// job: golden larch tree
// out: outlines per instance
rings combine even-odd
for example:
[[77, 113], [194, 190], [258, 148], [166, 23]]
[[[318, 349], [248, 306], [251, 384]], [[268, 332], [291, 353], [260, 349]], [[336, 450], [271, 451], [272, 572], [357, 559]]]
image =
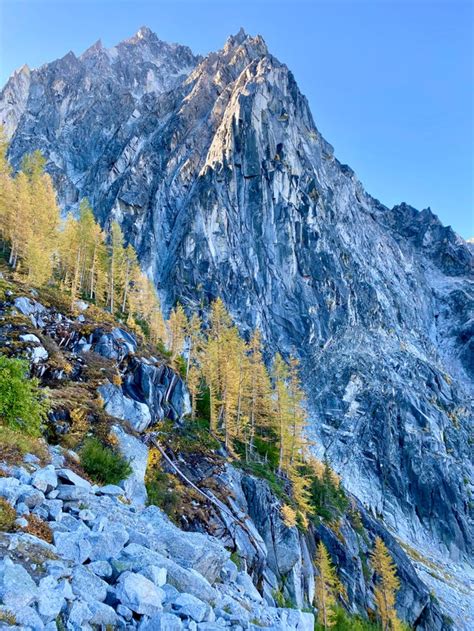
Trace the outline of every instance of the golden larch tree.
[[376, 577], [376, 585], [374, 591], [374, 598], [378, 615], [383, 631], [398, 631], [401, 627], [401, 623], [397, 616], [395, 605], [396, 594], [399, 588], [400, 584], [396, 571], [396, 567], [389, 553], [387, 548], [381, 538], [377, 536], [371, 556], [371, 561]]
[[335, 622], [335, 618], [336, 599], [340, 588], [340, 584], [326, 548], [321, 540], [317, 547], [315, 562], [317, 572], [315, 580], [315, 605], [318, 610], [317, 621], [324, 629], [328, 629], [334, 626]]

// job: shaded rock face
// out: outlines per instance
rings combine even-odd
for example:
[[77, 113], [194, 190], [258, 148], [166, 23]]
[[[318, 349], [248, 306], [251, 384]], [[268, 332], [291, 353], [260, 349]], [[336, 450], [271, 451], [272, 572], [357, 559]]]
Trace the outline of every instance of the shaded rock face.
[[347, 486], [371, 511], [383, 514], [387, 525], [416, 546], [459, 559], [470, 557], [473, 539], [468, 490], [472, 480], [469, 433], [472, 397], [472, 251], [450, 228], [444, 227], [429, 209], [419, 212], [404, 203], [390, 210], [367, 194], [351, 169], [335, 160], [332, 148], [315, 127], [308, 105], [287, 68], [271, 55], [260, 37], [251, 38], [242, 32], [229, 39], [223, 49], [200, 60], [183, 47], [166, 45], [147, 30], [108, 51], [96, 45], [78, 59], [72, 54], [34, 71], [18, 71], [0, 95], [0, 120], [7, 122], [12, 139], [9, 156], [16, 167], [25, 152], [38, 148], [45, 153], [65, 209], [75, 208], [81, 196], [88, 196], [101, 222], [117, 219], [157, 285], [165, 308], [179, 299], [191, 308], [220, 294], [244, 331], [260, 326], [271, 351], [296, 352], [301, 357], [313, 432], [319, 452], [325, 452]]
[[313, 559], [315, 555], [317, 543], [322, 540], [329, 551], [347, 591], [348, 601], [353, 609], [365, 613], [374, 607], [373, 596], [374, 576], [368, 560], [376, 535], [383, 539], [396, 563], [401, 586], [397, 596], [397, 610], [402, 619], [420, 631], [446, 631], [453, 627], [444, 616], [438, 604], [432, 600], [428, 589], [419, 578], [408, 556], [395, 539], [377, 520], [373, 519], [355, 498], [350, 498], [352, 508], [360, 514], [362, 520], [356, 530], [349, 513], [341, 516], [338, 531], [321, 522], [303, 533], [296, 527], [287, 527], [281, 518], [281, 503], [269, 488], [267, 482], [241, 472], [228, 465], [221, 473], [215, 474], [221, 490], [226, 489], [228, 506], [239, 522], [227, 522], [225, 513], [211, 515], [212, 529], [217, 532], [220, 540], [224, 538], [218, 524], [224, 520], [230, 539], [225, 545], [234, 547], [266, 600], [272, 602], [276, 591], [281, 589], [284, 596], [301, 609], [313, 603], [315, 583]]

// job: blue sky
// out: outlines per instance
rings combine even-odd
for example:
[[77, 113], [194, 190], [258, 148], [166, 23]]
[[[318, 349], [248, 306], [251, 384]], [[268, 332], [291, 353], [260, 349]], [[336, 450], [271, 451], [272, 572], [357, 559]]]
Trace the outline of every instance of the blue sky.
[[389, 206], [404, 201], [420, 209], [428, 206], [465, 238], [474, 237], [474, 166], [473, 39], [474, 3], [470, 0], [254, 0], [250, 2], [243, 0], [0, 0], [0, 85], [4, 84], [11, 72], [25, 62], [33, 68], [61, 56], [70, 50], [79, 53], [99, 38], [107, 45], [112, 45], [136, 32], [141, 25], [148, 25], [161, 39], [187, 44], [195, 51], [203, 54], [221, 47], [229, 34], [235, 33], [242, 25], [248, 33], [263, 35], [272, 53], [289, 66], [310, 102], [316, 124], [328, 141], [334, 145], [337, 157], [354, 169], [368, 191]]

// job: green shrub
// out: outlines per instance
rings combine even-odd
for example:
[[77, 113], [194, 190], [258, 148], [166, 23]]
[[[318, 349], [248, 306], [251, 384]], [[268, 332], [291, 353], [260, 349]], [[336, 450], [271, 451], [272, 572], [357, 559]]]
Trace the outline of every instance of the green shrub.
[[179, 502], [179, 497], [174, 488], [172, 482], [172, 476], [158, 469], [155, 469], [147, 475], [146, 486], [148, 497], [148, 503], [159, 507], [169, 516], [173, 518], [177, 516], [175, 515]]
[[112, 448], [103, 445], [100, 441], [95, 438], [87, 439], [80, 453], [81, 464], [85, 472], [96, 482], [102, 484], [116, 484], [125, 478], [129, 476], [132, 471], [129, 461]]
[[25, 360], [10, 358], [0, 354], [0, 423], [10, 428], [20, 430], [31, 435], [39, 435], [41, 423], [46, 419], [49, 405], [45, 392], [40, 390], [37, 379], [29, 377], [29, 363]]
[[[372, 622], [357, 615], [350, 615], [343, 609], [339, 607], [336, 610], [334, 618], [334, 626], [331, 626], [331, 631], [381, 631], [381, 627], [379, 625]], [[316, 623], [315, 627], [315, 631], [323, 631], [324, 627]]]
[[296, 608], [293, 602], [283, 594], [283, 590], [279, 588], [273, 591], [272, 595], [278, 608]]

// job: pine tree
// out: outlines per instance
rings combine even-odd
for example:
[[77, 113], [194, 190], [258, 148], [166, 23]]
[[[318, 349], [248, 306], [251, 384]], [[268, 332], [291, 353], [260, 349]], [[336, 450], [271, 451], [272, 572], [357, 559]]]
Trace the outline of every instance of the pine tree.
[[111, 314], [115, 313], [117, 307], [121, 305], [121, 297], [123, 296], [125, 277], [125, 254], [123, 233], [118, 222], [114, 221], [111, 226], [109, 250], [110, 254], [109, 265], [110, 263], [109, 272], [108, 303]]
[[288, 477], [291, 482], [293, 499], [298, 509], [298, 514], [302, 524], [306, 529], [308, 525], [308, 517], [313, 512], [312, 499], [310, 490], [311, 484], [311, 478], [308, 476], [303, 474], [300, 467], [299, 467], [294, 464], [290, 466], [287, 472]]
[[87, 199], [83, 199], [80, 204], [78, 225], [77, 225], [80, 256], [79, 283], [81, 292], [90, 299], [94, 299], [100, 303], [103, 299], [104, 292], [99, 277], [104, 274], [103, 263], [106, 254], [105, 243], [105, 237], [99, 225], [95, 220], [92, 209]]
[[210, 391], [210, 410], [211, 414], [210, 423], [211, 432], [216, 433], [221, 430], [225, 422], [225, 398], [227, 365], [226, 350], [228, 343], [229, 333], [233, 325], [232, 321], [221, 299], [219, 298], [212, 303], [210, 313], [210, 324], [204, 361], [204, 368], [206, 380]]
[[32, 201], [30, 191], [30, 186], [28, 178], [26, 174], [20, 171], [15, 178], [14, 185], [14, 200], [13, 207], [8, 228], [8, 238], [10, 242], [10, 253], [9, 262], [13, 269], [17, 269], [21, 263], [26, 257], [27, 249], [32, 237], [32, 223], [31, 219], [33, 214]]
[[132, 298], [132, 305], [129, 304], [130, 300], [130, 296], [140, 270], [138, 263], [137, 255], [132, 245], [130, 243], [125, 249], [123, 254], [124, 264], [124, 270], [123, 289], [121, 305], [121, 312], [125, 313], [127, 310], [130, 315], [134, 312], [134, 302]]
[[186, 333], [187, 345], [187, 349], [186, 380], [191, 398], [191, 417], [194, 422], [196, 415], [196, 411], [202, 376], [201, 364], [203, 359], [202, 356], [205, 351], [205, 341], [202, 334], [202, 324], [198, 314], [193, 314], [189, 321]]
[[8, 143], [2, 126], [0, 126], [0, 238], [3, 242], [4, 249], [10, 239], [12, 216], [14, 201], [14, 183], [11, 174], [11, 168], [7, 159]]
[[396, 567], [386, 547], [381, 538], [377, 537], [371, 555], [371, 561], [376, 577], [376, 586], [374, 590], [374, 597], [378, 615], [383, 631], [398, 631], [401, 627], [400, 619], [398, 619], [395, 607], [395, 597], [400, 585], [396, 572]]
[[200, 390], [201, 378], [201, 371], [197, 365], [193, 364], [188, 370], [187, 385], [190, 393], [191, 401], [191, 420], [194, 421], [196, 417], [197, 404]]
[[270, 378], [264, 363], [262, 355], [261, 337], [260, 333], [257, 329], [250, 340], [248, 351], [248, 393], [247, 398], [248, 434], [246, 456], [247, 462], [253, 455], [255, 438], [257, 434], [266, 438], [273, 438], [270, 431], [273, 423], [272, 412], [272, 396]]
[[291, 356], [289, 361], [288, 380], [289, 408], [290, 423], [289, 432], [289, 444], [288, 451], [289, 465], [292, 466], [300, 459], [304, 459], [307, 449], [305, 434], [307, 427], [306, 416], [306, 412], [303, 406], [304, 394], [300, 385], [299, 376], [299, 362], [295, 357]]
[[317, 547], [317, 551], [315, 561], [317, 572], [315, 583], [315, 605], [318, 610], [318, 622], [324, 629], [328, 629], [334, 626], [335, 622], [334, 618], [336, 605], [336, 598], [340, 588], [340, 584], [326, 548], [321, 540]]
[[142, 274], [143, 284], [144, 290], [143, 294], [147, 297], [146, 307], [143, 316], [149, 327], [151, 342], [155, 344], [163, 343], [166, 338], [166, 325], [162, 313], [159, 299], [156, 288], [151, 280]]
[[290, 437], [289, 428], [291, 420], [290, 417], [290, 399], [287, 384], [289, 376], [288, 368], [281, 355], [277, 353], [274, 359], [273, 365], [272, 376], [274, 384], [275, 404], [275, 416], [276, 428], [279, 444], [279, 465], [278, 467], [280, 474], [286, 469], [289, 462], [289, 453]]
[[188, 327], [188, 321], [182, 305], [178, 304], [175, 309], [172, 310], [167, 324], [168, 326], [168, 344], [171, 355], [171, 363], [174, 365], [178, 356], [182, 353]]
[[28, 274], [30, 282], [34, 284], [44, 284], [52, 275], [53, 258], [56, 250], [60, 212], [57, 204], [53, 185], [49, 175], [44, 172], [45, 161], [39, 151], [26, 156], [23, 161], [22, 168], [13, 181], [10, 176], [8, 166], [5, 160], [5, 146], [2, 141], [0, 155], [0, 177], [5, 186], [0, 195], [0, 228], [3, 240], [10, 242], [10, 263], [14, 269], [24, 269]]

